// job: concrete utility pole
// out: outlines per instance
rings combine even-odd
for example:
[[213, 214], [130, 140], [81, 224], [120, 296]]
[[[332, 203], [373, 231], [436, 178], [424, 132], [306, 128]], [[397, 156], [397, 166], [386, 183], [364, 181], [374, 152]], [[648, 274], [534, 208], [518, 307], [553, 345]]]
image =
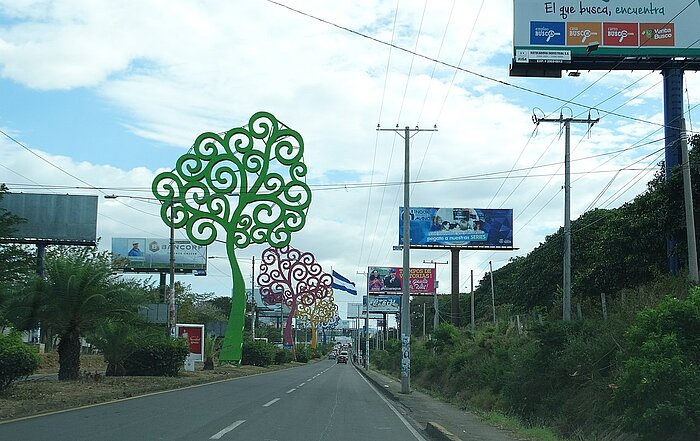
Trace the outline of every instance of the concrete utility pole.
[[470, 276], [471, 282], [471, 327], [472, 333], [475, 329], [475, 319], [474, 298], [474, 281], [473, 270], [471, 270], [471, 278]]
[[[366, 342], [365, 340], [365, 355], [363, 358], [363, 364], [366, 370], [370, 369], [369, 368], [369, 353], [370, 349], [369, 338], [369, 290], [368, 290], [366, 299], [365, 308], [365, 323], [364, 325]], [[368, 273], [364, 272], [357, 272], [357, 274], [364, 275], [366, 282]]]
[[495, 299], [495, 292], [493, 276], [492, 262], [490, 260], [489, 262], [490, 274], [491, 286], [492, 302], [493, 322], [495, 326], [497, 320], [496, 320]]
[[170, 229], [169, 252], [170, 291], [169, 296], [169, 321], [168, 321], [171, 337], [177, 337], [175, 328], [176, 327], [175, 304], [175, 273], [174, 269], [175, 263], [174, 244], [175, 246], [174, 235], [174, 206], [171, 198], [170, 205]]
[[397, 126], [395, 129], [383, 129], [378, 126], [376, 131], [392, 131], [403, 137], [405, 141], [404, 178], [403, 234], [403, 264], [402, 287], [401, 316], [401, 335], [402, 349], [401, 372], [401, 393], [407, 394], [410, 393], [410, 336], [411, 332], [410, 311], [409, 273], [410, 269], [410, 235], [409, 231], [410, 193], [410, 132], [431, 131], [437, 131], [436, 126], [432, 129], [421, 129], [417, 127], [412, 129], [408, 126], [405, 127], [403, 136]]
[[590, 129], [599, 119], [590, 119], [590, 113], [587, 119], [564, 118], [561, 113], [558, 119], [539, 118], [533, 114], [533, 120], [537, 126], [542, 122], [556, 122], [565, 126], [565, 181], [564, 188], [565, 192], [564, 215], [564, 248], [563, 271], [563, 321], [571, 321], [571, 233], [570, 210], [570, 123], [584, 123], [588, 125]]
[[680, 137], [683, 175], [684, 199], [687, 235], [688, 261], [689, 279], [697, 285], [699, 281], [698, 266], [698, 257], [697, 252], [693, 202], [689, 158], [687, 144], [687, 134], [685, 124], [685, 119], [681, 119], [681, 135]]
[[439, 307], [437, 293], [437, 264], [446, 264], [450, 263], [446, 261], [444, 262], [440, 262], [432, 260], [428, 261], [423, 259], [423, 263], [430, 264], [434, 264], [434, 279], [435, 283], [434, 287], [433, 300], [434, 315], [433, 324], [433, 332], [439, 325]]

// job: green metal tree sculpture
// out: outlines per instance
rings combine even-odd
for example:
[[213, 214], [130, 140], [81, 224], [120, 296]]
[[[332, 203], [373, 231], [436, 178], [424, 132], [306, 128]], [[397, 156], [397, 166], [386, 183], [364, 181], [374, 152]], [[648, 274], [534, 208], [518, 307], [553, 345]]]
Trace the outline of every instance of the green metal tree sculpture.
[[224, 237], [233, 280], [232, 306], [220, 359], [222, 361], [240, 361], [245, 317], [245, 283], [234, 252], [251, 244], [268, 244], [272, 247], [283, 247], [289, 244], [293, 233], [302, 229], [306, 220], [306, 213], [311, 201], [311, 191], [304, 180], [308, 170], [303, 161], [304, 143], [300, 133], [283, 125], [271, 113], [259, 112], [251, 117], [247, 126], [231, 129], [222, 135], [208, 132], [199, 135], [190, 151], [179, 158], [174, 170], [161, 173], [153, 180], [152, 193], [162, 202], [161, 217], [166, 224], [175, 228], [184, 228], [190, 240], [199, 245], [211, 245], [221, 233]]

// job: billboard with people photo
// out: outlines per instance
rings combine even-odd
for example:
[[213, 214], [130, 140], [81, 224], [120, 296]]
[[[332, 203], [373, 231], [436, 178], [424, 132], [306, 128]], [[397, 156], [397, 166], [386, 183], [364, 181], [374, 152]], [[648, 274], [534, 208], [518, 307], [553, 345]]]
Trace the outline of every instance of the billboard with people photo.
[[[368, 268], [368, 293], [402, 292], [403, 267], [380, 267], [376, 266]], [[431, 294], [434, 292], [435, 282], [434, 268], [410, 268], [409, 277], [409, 291], [412, 295]]]
[[[410, 242], [411, 246], [420, 245], [454, 247], [502, 248], [508, 248], [513, 246], [513, 216], [512, 209], [447, 208], [419, 207], [412, 207], [409, 211], [409, 222]], [[399, 232], [403, 231], [403, 208], [399, 209]], [[403, 245], [403, 236], [399, 233], [399, 245]]]

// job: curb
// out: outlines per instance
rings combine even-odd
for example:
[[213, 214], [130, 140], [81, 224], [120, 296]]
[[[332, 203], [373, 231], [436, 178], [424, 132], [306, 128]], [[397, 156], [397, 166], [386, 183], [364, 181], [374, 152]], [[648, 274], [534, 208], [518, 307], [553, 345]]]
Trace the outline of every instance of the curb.
[[393, 401], [397, 403], [401, 404], [399, 399], [384, 385], [375, 380], [374, 378], [366, 373], [364, 368], [353, 363], [353, 365], [358, 372], [371, 383], [387, 397]]
[[[434, 422], [427, 422], [425, 430], [426, 434], [434, 441], [462, 441], [460, 438], [450, 432], [438, 423]], [[386, 387], [365, 372], [364, 368], [353, 363], [353, 365], [359, 373], [371, 383], [386, 396], [396, 403], [405, 407], [398, 397], [397, 397]]]
[[454, 435], [439, 424], [434, 422], [428, 422], [425, 429], [427, 433], [433, 440], [438, 441], [461, 441], [461, 439]]

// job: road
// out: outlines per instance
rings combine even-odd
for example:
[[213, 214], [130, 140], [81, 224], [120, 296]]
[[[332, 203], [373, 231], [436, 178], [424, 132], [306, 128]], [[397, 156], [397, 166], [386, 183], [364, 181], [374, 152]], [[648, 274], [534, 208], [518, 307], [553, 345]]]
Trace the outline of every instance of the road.
[[89, 441], [174, 440], [319, 441], [332, 440], [425, 441], [424, 437], [405, 420], [398, 411], [349, 364], [337, 364], [333, 361], [326, 360], [310, 365], [196, 387], [59, 413], [0, 425], [0, 440], [15, 441]]

